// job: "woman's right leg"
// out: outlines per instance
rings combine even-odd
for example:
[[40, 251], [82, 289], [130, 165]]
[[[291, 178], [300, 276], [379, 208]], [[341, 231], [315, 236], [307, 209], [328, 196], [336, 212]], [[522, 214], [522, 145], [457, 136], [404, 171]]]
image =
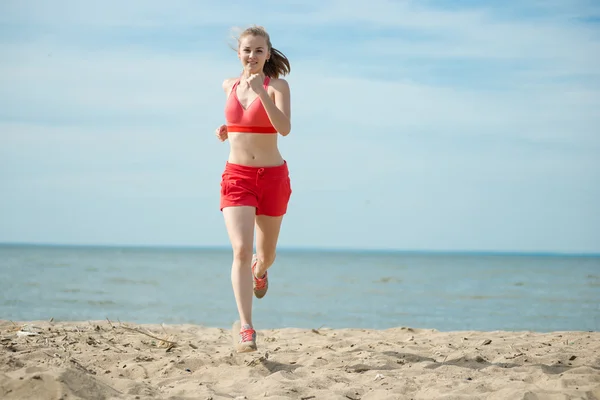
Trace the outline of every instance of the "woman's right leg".
[[242, 327], [246, 325], [252, 326], [252, 311], [253, 281], [252, 277], [251, 266], [253, 251], [254, 230], [255, 216], [255, 208], [248, 206], [237, 206], [233, 207], [224, 207], [223, 214], [233, 252], [233, 260], [231, 274], [232, 285], [240, 318], [240, 322]]

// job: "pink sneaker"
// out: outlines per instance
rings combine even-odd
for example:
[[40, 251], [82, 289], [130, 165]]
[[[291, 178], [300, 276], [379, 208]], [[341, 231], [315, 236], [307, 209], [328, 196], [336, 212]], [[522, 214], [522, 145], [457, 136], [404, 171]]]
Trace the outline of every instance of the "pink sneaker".
[[253, 287], [254, 295], [259, 299], [265, 296], [267, 292], [268, 288], [268, 272], [266, 271], [262, 278], [257, 278], [255, 274], [255, 268], [257, 264], [257, 259], [255, 254], [253, 257], [252, 265]]
[[249, 325], [245, 325], [240, 328], [239, 320], [235, 322], [232, 333], [238, 332], [236, 333], [240, 340], [234, 341], [234, 343], [237, 352], [240, 353], [252, 352], [257, 350], [256, 339], [256, 331]]

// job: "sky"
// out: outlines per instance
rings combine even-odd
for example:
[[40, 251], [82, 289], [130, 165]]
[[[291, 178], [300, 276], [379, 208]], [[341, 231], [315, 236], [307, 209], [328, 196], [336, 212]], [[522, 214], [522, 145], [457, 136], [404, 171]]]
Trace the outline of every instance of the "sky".
[[600, 253], [600, 3], [594, 0], [422, 1], [351, 0], [253, 1], [146, 0], [87, 2], [76, 0], [5, 0], [0, 3], [0, 242], [71, 244], [165, 246], [229, 246], [219, 203], [219, 184], [230, 146], [215, 139], [214, 130], [224, 122], [222, 81], [241, 72], [231, 33], [255, 23], [266, 27], [274, 45], [291, 61], [292, 133], [279, 139], [280, 149], [289, 166], [293, 192], [279, 241], [281, 248], [340, 248], [449, 251]]

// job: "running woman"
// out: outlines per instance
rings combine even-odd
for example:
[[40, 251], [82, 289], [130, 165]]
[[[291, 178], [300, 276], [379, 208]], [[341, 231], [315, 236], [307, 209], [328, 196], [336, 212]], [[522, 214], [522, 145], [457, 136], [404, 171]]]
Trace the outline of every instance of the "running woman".
[[[262, 26], [251, 26], [239, 35], [237, 53], [243, 70], [239, 77], [226, 79], [222, 84], [226, 94], [225, 113], [226, 123], [215, 130], [217, 138], [222, 142], [229, 139], [230, 151], [221, 180], [220, 204], [233, 253], [231, 280], [240, 320], [238, 326], [234, 324], [234, 330], [239, 329], [239, 340], [236, 344], [237, 352], [257, 351], [256, 336], [252, 321], [252, 294], [261, 299], [268, 291], [268, 270], [275, 261], [277, 244], [283, 217], [286, 213], [292, 191], [287, 163], [278, 149], [278, 135], [287, 136], [291, 129], [290, 110], [291, 112], [289, 83], [280, 77], [290, 73], [290, 62], [281, 52], [272, 47], [269, 35]], [[252, 254], [255, 232], [256, 230], [256, 253]]]

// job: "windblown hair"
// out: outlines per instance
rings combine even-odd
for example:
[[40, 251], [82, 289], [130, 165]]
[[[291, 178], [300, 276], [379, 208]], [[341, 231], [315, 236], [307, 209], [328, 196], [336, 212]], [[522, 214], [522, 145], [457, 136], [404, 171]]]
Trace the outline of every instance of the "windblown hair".
[[270, 53], [270, 57], [265, 64], [263, 68], [265, 75], [271, 78], [279, 78], [279, 76], [283, 76], [289, 74], [291, 70], [290, 63], [286, 56], [281, 52], [273, 47], [270, 40], [270, 36], [263, 26], [253, 25], [240, 33], [237, 39], [239, 49], [239, 43], [242, 38], [249, 35], [254, 36], [260, 36], [265, 38]]

